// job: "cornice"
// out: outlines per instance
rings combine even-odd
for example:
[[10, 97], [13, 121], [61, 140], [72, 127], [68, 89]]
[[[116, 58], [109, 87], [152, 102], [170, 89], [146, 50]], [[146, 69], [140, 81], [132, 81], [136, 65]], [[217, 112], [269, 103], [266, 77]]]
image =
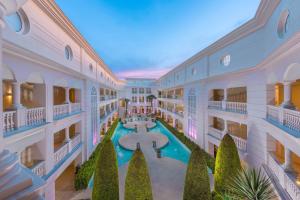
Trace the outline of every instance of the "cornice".
[[219, 50], [241, 39], [262, 28], [267, 22], [269, 18], [270, 18], [274, 11], [281, 1], [282, 0], [261, 0], [261, 2], [257, 11], [254, 17], [250, 20], [244, 24], [223, 37], [204, 49], [185, 61], [158, 79], [160, 80], [164, 78], [173, 72], [195, 62], [200, 59], [210, 55]]
[[86, 51], [88, 55], [92, 57], [96, 62], [101, 64], [101, 65], [107, 73], [111, 75], [115, 80], [116, 81], [118, 81], [118, 79], [108, 67], [92, 47], [85, 39], [72, 23], [65, 15], [63, 12], [55, 2], [54, 0], [32, 0], [39, 8], [43, 10], [43, 12], [47, 14], [55, 23], [61, 27], [63, 31], [71, 37]]

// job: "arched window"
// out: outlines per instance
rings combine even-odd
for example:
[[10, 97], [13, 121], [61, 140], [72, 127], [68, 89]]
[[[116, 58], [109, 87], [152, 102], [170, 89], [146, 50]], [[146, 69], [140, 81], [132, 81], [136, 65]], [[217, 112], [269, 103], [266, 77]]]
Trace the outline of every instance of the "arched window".
[[193, 139], [197, 139], [196, 118], [197, 103], [196, 102], [196, 92], [194, 88], [193, 88], [189, 90], [188, 95], [188, 136], [192, 137]]
[[96, 145], [98, 141], [97, 137], [98, 133], [98, 123], [97, 100], [97, 92], [95, 88], [93, 86], [91, 93], [91, 125], [92, 139], [93, 145]]
[[66, 59], [71, 61], [73, 58], [73, 53], [71, 48], [68, 44], [65, 48], [65, 55]]
[[21, 8], [20, 10], [11, 14], [7, 16], [5, 16], [5, 21], [9, 27], [10, 28], [14, 31], [18, 33], [25, 34], [29, 31], [29, 21], [25, 13]]

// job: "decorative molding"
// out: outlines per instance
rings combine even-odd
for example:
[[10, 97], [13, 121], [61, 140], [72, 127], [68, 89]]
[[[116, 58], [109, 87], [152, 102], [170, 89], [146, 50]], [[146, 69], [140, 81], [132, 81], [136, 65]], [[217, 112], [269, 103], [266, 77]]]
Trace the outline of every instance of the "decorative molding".
[[55, 2], [54, 0], [33, 0], [34, 3], [58, 25], [70, 36], [83, 48], [90, 57], [100, 64], [109, 75], [110, 75], [117, 83], [118, 79], [107, 66], [97, 53], [95, 51], [92, 47], [85, 39], [72, 23], [65, 15], [63, 12]]

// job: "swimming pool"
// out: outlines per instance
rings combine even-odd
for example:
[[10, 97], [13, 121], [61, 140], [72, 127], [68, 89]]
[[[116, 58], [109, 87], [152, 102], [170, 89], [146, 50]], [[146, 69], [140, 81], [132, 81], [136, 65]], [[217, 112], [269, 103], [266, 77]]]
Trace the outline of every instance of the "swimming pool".
[[150, 132], [151, 133], [155, 134], [159, 133], [164, 135], [168, 137], [169, 141], [168, 145], [167, 145], [161, 149], [162, 155], [164, 157], [169, 157], [180, 161], [186, 164], [188, 163], [190, 156], [190, 150], [175, 137], [170, 131], [159, 122], [156, 122], [157, 126], [151, 129]]
[[114, 145], [115, 150], [117, 155], [118, 166], [121, 166], [126, 163], [130, 160], [133, 154], [133, 151], [128, 150], [121, 147], [118, 142], [120, 138], [124, 136], [132, 133], [134, 131], [126, 128], [119, 122], [117, 126], [111, 139]]
[[[188, 163], [190, 155], [190, 150], [183, 144], [166, 128], [159, 122], [156, 122], [157, 125], [154, 128], [150, 129], [150, 134], [157, 134], [159, 133], [164, 135], [168, 137], [169, 141], [167, 145], [163, 148], [161, 149], [163, 158], [164, 157], [169, 157], [180, 161], [186, 164]], [[127, 150], [121, 147], [118, 142], [120, 138], [124, 136], [132, 133], [133, 131], [124, 127], [119, 123], [113, 135], [112, 140], [113, 143], [116, 151], [118, 163], [119, 167], [120, 166], [127, 163], [131, 158], [133, 154], [133, 151]]]
[[[189, 160], [190, 154], [191, 153], [189, 149], [183, 144], [165, 127], [159, 122], [157, 121], [155, 127], [150, 129], [149, 134], [162, 134], [168, 137], [169, 141], [167, 145], [161, 149], [162, 157], [167, 157], [175, 159], [187, 164]], [[111, 139], [114, 145], [115, 150], [116, 152], [118, 164], [119, 167], [129, 162], [133, 154], [133, 151], [128, 150], [121, 147], [118, 142], [120, 138], [126, 135], [133, 133], [133, 129], [128, 129], [126, 128], [119, 122], [117, 126]], [[93, 186], [93, 177], [92, 177], [88, 185], [88, 186], [91, 190]]]

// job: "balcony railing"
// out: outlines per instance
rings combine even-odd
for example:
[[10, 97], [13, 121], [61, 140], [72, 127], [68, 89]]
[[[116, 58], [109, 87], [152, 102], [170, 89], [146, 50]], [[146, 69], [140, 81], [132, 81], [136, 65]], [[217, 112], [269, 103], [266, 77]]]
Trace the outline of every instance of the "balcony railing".
[[36, 174], [36, 175], [41, 177], [42, 176], [46, 174], [46, 165], [45, 161], [40, 161], [40, 162], [36, 164], [36, 165], [31, 168], [31, 171]]
[[220, 140], [222, 139], [223, 135], [223, 131], [220, 130], [210, 126], [208, 129], [209, 135], [210, 135]]
[[13, 131], [16, 127], [16, 118], [17, 112], [15, 111], [10, 111], [8, 112], [3, 112], [3, 131], [6, 132]]
[[71, 103], [71, 113], [80, 112], [81, 110], [81, 103]]
[[[273, 105], [268, 105], [267, 108], [267, 119], [274, 121], [290, 129], [295, 131], [300, 132], [300, 112], [295, 110], [286, 109], [281, 107], [271, 106]], [[297, 137], [300, 137], [300, 134], [298, 134]]]
[[230, 134], [234, 141], [238, 149], [243, 151], [247, 151], [247, 140], [241, 138], [233, 135], [231, 134]]
[[43, 107], [39, 107], [41, 108], [36, 108], [28, 109], [25, 111], [26, 121], [26, 126], [31, 126], [44, 123], [46, 120], [46, 109]]
[[17, 110], [13, 111], [3, 112], [3, 131], [5, 132], [9, 132], [14, 131], [22, 127], [26, 127], [44, 124], [46, 121], [46, 111], [44, 107], [40, 107], [38, 108], [34, 108], [28, 109], [24, 108]]
[[81, 136], [82, 135], [78, 134], [69, 142], [71, 143], [70, 147], [71, 145], [71, 149], [73, 149], [80, 144], [81, 140]]
[[238, 113], [245, 114], [247, 113], [247, 103], [236, 102], [220, 101], [208, 101], [208, 108], [211, 109], [225, 110], [225, 111]]
[[247, 113], [247, 105], [246, 103], [236, 102], [226, 102], [226, 110], [231, 112], [235, 112], [244, 114]]
[[54, 118], [56, 118], [66, 115], [70, 114], [69, 113], [69, 104], [65, 104], [61, 105], [57, 105], [53, 106], [53, 112]]
[[57, 150], [54, 154], [54, 163], [55, 165], [59, 163], [68, 153], [69, 152], [68, 148], [69, 144], [67, 143], [64, 144], [64, 145]]
[[296, 183], [295, 182], [284, 170], [279, 163], [275, 160], [271, 154], [272, 153], [268, 153], [267, 162], [268, 167], [270, 168], [274, 175], [278, 178], [279, 182], [281, 185], [287, 192], [291, 197], [292, 199], [296, 200], [300, 200], [300, 190]]
[[208, 101], [208, 108], [213, 109], [222, 109], [222, 101]]

